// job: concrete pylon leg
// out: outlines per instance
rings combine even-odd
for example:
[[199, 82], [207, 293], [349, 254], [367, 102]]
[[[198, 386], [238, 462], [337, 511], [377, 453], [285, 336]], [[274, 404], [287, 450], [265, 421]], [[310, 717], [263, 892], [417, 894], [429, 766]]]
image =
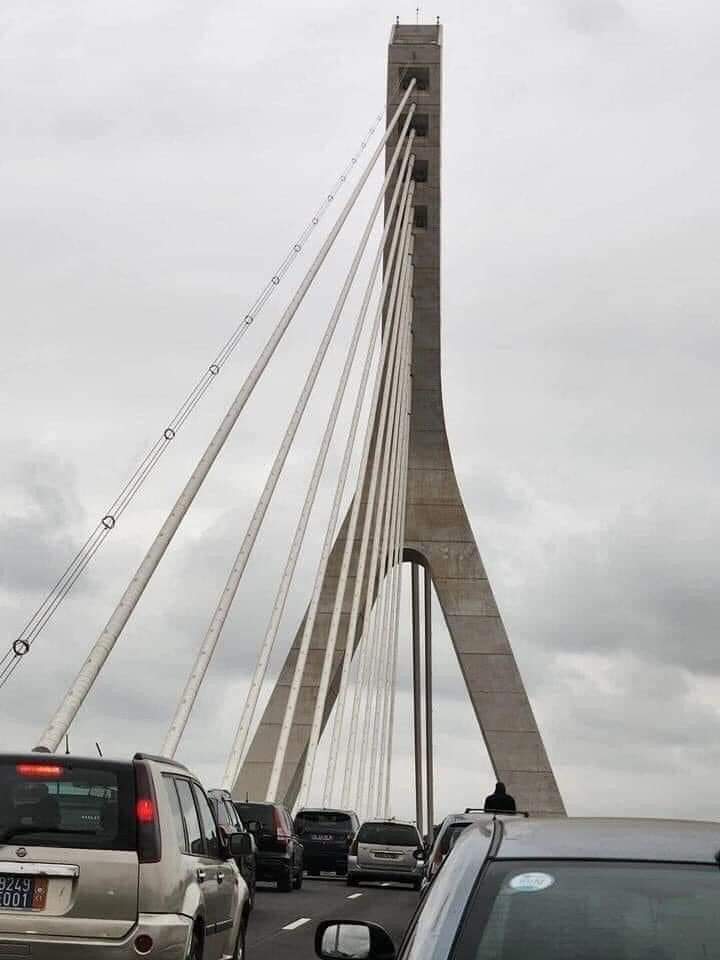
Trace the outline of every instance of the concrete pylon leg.
[[[388, 60], [388, 117], [397, 108], [405, 82], [414, 77], [415, 178], [412, 391], [405, 547], [405, 558], [423, 563], [430, 572], [475, 713], [495, 771], [516, 798], [519, 808], [542, 814], [564, 815], [563, 802], [465, 511], [455, 475], [445, 425], [441, 385], [440, 244], [442, 33], [441, 25], [397, 25], [392, 28]], [[299, 789], [344, 544], [344, 527], [333, 549], [280, 784], [280, 794], [291, 807]], [[298, 649], [299, 631], [268, 704], [232, 794], [239, 798], [264, 799]], [[354, 580], [349, 581], [325, 713], [326, 721], [336, 698], [340, 662], [347, 642], [358, 643], [362, 623], [355, 638], [347, 638], [349, 606]], [[392, 137], [386, 148], [390, 157], [396, 141]], [[472, 784], [473, 799], [483, 785]]]

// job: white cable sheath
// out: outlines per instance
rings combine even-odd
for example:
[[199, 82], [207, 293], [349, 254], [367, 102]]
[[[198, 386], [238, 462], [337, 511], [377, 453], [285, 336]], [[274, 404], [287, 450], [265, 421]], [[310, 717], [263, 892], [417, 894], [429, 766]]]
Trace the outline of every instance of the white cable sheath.
[[[394, 684], [393, 680], [397, 646], [397, 623], [396, 610], [399, 600], [399, 593], [401, 577], [403, 544], [401, 540], [401, 533], [404, 518], [402, 513], [407, 484], [407, 460], [409, 441], [409, 381], [410, 363], [408, 363], [406, 378], [405, 403], [401, 453], [398, 471], [397, 505], [392, 536], [392, 578], [387, 653], [380, 723], [380, 743], [377, 758], [377, 777], [374, 801], [369, 800], [368, 805], [373, 816], [382, 816], [382, 799], [384, 792], [385, 765], [389, 747], [389, 737], [388, 720]], [[412, 345], [408, 352], [410, 358], [412, 354]], [[373, 765], [376, 757], [371, 753]], [[375, 773], [371, 767], [371, 776]]]
[[[285, 712], [275, 753], [266, 795], [266, 800], [274, 800], [276, 797], [292, 728], [315, 623], [317, 604], [311, 616], [306, 616], [305, 622], [289, 692]], [[387, 220], [371, 272], [371, 280], [366, 290], [362, 313], [363, 321], [368, 308], [375, 280], [380, 267], [386, 241], [389, 234], [392, 217]], [[395, 163], [402, 144], [399, 140], [395, 154], [389, 167], [383, 189], [386, 190], [394, 171]], [[408, 116], [403, 132], [403, 136], [409, 127], [412, 115], [412, 110]], [[332, 531], [328, 530], [328, 537], [332, 541], [336, 519]], [[382, 312], [378, 309], [378, 322]], [[396, 188], [401, 184], [398, 178]], [[408, 148], [411, 144], [411, 136]]]
[[[409, 212], [414, 186], [410, 179], [412, 172], [412, 160], [404, 189], [403, 206], [406, 211], [400, 236], [393, 239], [400, 242], [400, 251], [394, 273], [387, 316], [389, 320], [383, 339], [383, 349], [378, 369], [371, 408], [372, 416], [366, 429], [359, 471], [357, 491], [353, 499], [328, 639], [328, 645], [335, 646], [350, 566], [362, 497], [368, 478], [368, 466], [374, 431], [378, 427], [379, 419], [378, 411], [387, 405], [389, 386], [385, 373], [396, 349], [399, 316], [394, 313], [394, 306], [402, 267], [404, 263], [410, 228]], [[332, 793], [334, 772], [336, 768], [339, 745], [338, 731], [341, 727], [350, 666], [352, 658], [357, 622], [357, 604], [353, 604], [356, 613], [351, 618], [348, 630], [334, 724], [326, 784], [326, 795]], [[361, 576], [360, 564], [364, 564], [364, 556], [367, 550], [367, 532], [364, 529], [356, 574], [356, 584]], [[371, 474], [375, 473], [376, 465], [374, 456]], [[378, 400], [382, 389], [382, 397], [378, 408]]]
[[[326, 329], [317, 351], [238, 553], [190, 673], [163, 745], [162, 754], [170, 757], [174, 756], [215, 650], [285, 463], [319, 374], [359, 267], [401, 151], [402, 143], [399, 139], [380, 191], [377, 196]], [[293, 545], [295, 556], [288, 559], [294, 568], [312, 507], [335, 424], [333, 419], [328, 424], [320, 455], [317, 460]], [[348, 366], [337, 406], [339, 408], [350, 371]], [[354, 337], [353, 357], [362, 328], [361, 322]], [[411, 119], [412, 109], [405, 123], [404, 133], [408, 127]], [[287, 582], [286, 596], [292, 574]], [[266, 637], [266, 644], [273, 642]]]
[[[398, 584], [393, 627], [395, 638], [391, 676], [390, 705], [389, 715], [387, 723], [385, 764], [383, 794], [381, 798], [380, 813], [385, 817], [389, 815], [389, 805], [391, 782], [391, 769], [397, 671], [400, 608], [402, 595], [402, 560], [405, 541], [407, 501], [407, 481], [404, 486], [400, 514], [400, 531], [399, 535], [400, 551], [400, 565], [398, 571]], [[407, 478], [410, 439], [409, 435], [412, 411], [412, 379], [408, 385], [408, 433], [405, 452], [405, 465], [404, 470]], [[412, 378], [412, 369], [409, 374]]]
[[[405, 369], [400, 372], [400, 397], [398, 407], [398, 421], [390, 473], [392, 479], [390, 497], [391, 511], [386, 513], [380, 561], [384, 587], [381, 624], [379, 629], [378, 660], [376, 668], [375, 708], [366, 713], [366, 724], [372, 719], [372, 731], [367, 754], [367, 793], [364, 806], [370, 817], [375, 813], [374, 803], [376, 768], [381, 760], [382, 744], [377, 742], [380, 736], [384, 737], [384, 721], [386, 710], [387, 692], [393, 633], [391, 628], [392, 606], [394, 592], [397, 545], [396, 538], [400, 499], [402, 495], [400, 485], [405, 479], [402, 471], [407, 424], [406, 407], [407, 362], [410, 352], [411, 335], [407, 337], [405, 355]], [[410, 316], [410, 285], [406, 299], [406, 314]], [[362, 781], [359, 781], [360, 800], [362, 801]]]
[[[370, 564], [368, 577], [364, 579], [364, 555], [360, 557], [351, 614], [351, 629], [353, 620], [353, 613], [356, 617], [363, 582], [366, 586], [363, 622], [368, 623], [373, 600], [373, 591], [378, 563], [381, 511], [385, 501], [385, 492], [387, 473], [384, 463], [380, 479], [380, 497], [378, 501], [379, 507], [375, 509], [376, 482], [378, 478], [377, 472], [372, 475], [364, 526], [369, 529], [370, 521], [374, 521]], [[359, 705], [367, 684], [369, 670], [365, 670], [355, 691], [350, 726], [341, 804], [346, 807], [351, 791], [351, 777], [357, 742]], [[405, 290], [406, 278], [410, 261], [409, 251], [405, 256], [404, 271], [401, 279], [398, 318], [399, 336], [395, 360], [389, 379], [392, 384], [392, 397], [388, 409], [394, 413], [397, 400], [399, 371], [403, 362], [406, 327], [402, 326], [404, 315], [402, 300]], [[383, 439], [383, 446], [389, 449], [389, 429], [386, 433], [384, 419], [387, 411], [382, 411], [378, 432], [378, 446]], [[410, 235], [408, 235], [407, 251], [410, 247]], [[362, 744], [357, 754], [362, 757]]]
[[150, 547], [110, 618], [39, 740], [38, 745], [51, 751], [56, 750], [89, 692], [193, 501], [230, 434], [246, 403], [263, 373], [345, 222], [389, 138], [416, 82], [412, 79], [383, 136], [330, 232], [239, 392], [230, 406], [216, 432]]
[[[246, 756], [255, 712], [270, 656], [272, 644], [265, 643], [262, 647], [227, 762], [223, 783], [225, 789], [232, 790]], [[334, 530], [326, 535], [326, 543], [322, 551], [329, 556], [352, 454], [353, 445], [372, 362], [372, 350], [380, 325], [381, 312], [378, 307], [370, 339], [370, 344], [362, 373], [348, 438], [339, 476], [329, 524]], [[397, 205], [399, 183], [408, 163], [409, 153], [414, 135], [413, 130], [408, 139], [398, 181], [391, 200], [389, 222]], [[380, 261], [378, 256], [373, 267], [371, 280], [367, 287], [360, 314], [363, 319], [368, 309], [373, 285]], [[320, 584], [316, 586], [306, 619], [314, 619], [314, 612], [317, 608], [324, 572], [323, 568]], [[278, 622], [269, 626], [266, 641], [272, 630], [276, 633], [282, 611], [277, 603], [273, 615]], [[396, 236], [404, 210], [398, 214], [395, 232]], [[382, 250], [386, 236], [386, 230], [378, 248]], [[386, 287], [385, 282], [380, 297], [381, 303]], [[327, 546], [328, 536], [331, 542]]]
[[[403, 337], [396, 382], [393, 386], [393, 418], [385, 439], [385, 450], [379, 490], [379, 507], [374, 518], [376, 526], [366, 596], [366, 615], [372, 600], [372, 587], [376, 582], [385, 588], [385, 566], [390, 555], [389, 546], [390, 521], [394, 508], [394, 499], [400, 435], [405, 398], [405, 381], [409, 335], [407, 323], [409, 288], [406, 278], [401, 301], [401, 321], [403, 325]], [[356, 781], [356, 805], [359, 810], [369, 810], [365, 800], [365, 786], [373, 754], [371, 731], [373, 716], [377, 719], [377, 693], [379, 688], [385, 638], [388, 592], [386, 588], [378, 591], [367, 672], [367, 698], [362, 720], [362, 734], [357, 752], [359, 763], [358, 777]]]

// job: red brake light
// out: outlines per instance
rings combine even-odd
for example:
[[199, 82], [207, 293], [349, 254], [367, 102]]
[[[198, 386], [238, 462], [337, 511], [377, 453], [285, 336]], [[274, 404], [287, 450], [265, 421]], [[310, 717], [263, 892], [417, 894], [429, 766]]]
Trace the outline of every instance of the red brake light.
[[136, 808], [136, 816], [138, 823], [144, 824], [148, 824], [153, 822], [155, 818], [155, 806], [152, 800], [145, 798], [137, 799]]
[[290, 839], [290, 833], [289, 835], [280, 813], [277, 808], [273, 808], [273, 823], [277, 839], [286, 841]]
[[61, 765], [53, 764], [27, 763], [20, 763], [16, 765], [16, 772], [23, 777], [43, 779], [52, 779], [61, 777], [63, 773], [64, 769]]

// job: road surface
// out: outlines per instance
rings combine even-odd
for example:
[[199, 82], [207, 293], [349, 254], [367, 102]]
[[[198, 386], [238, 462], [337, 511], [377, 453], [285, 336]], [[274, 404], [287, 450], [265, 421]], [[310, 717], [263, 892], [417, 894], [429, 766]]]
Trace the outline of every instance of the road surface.
[[418, 904], [420, 895], [409, 887], [398, 884], [376, 884], [348, 887], [342, 878], [304, 879], [302, 890], [279, 894], [271, 885], [258, 884], [256, 899], [248, 930], [247, 943], [248, 960], [309, 960], [314, 957], [314, 934], [318, 922], [325, 919], [363, 919], [378, 923], [386, 928], [398, 944]]

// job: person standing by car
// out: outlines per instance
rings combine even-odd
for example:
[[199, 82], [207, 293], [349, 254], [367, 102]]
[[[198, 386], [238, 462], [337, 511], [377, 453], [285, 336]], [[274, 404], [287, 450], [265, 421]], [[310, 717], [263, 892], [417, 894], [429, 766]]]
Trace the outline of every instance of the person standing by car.
[[484, 811], [493, 813], [498, 812], [512, 813], [516, 812], [516, 804], [513, 796], [507, 793], [505, 784], [501, 781], [498, 781], [492, 794], [486, 797], [484, 805]]

